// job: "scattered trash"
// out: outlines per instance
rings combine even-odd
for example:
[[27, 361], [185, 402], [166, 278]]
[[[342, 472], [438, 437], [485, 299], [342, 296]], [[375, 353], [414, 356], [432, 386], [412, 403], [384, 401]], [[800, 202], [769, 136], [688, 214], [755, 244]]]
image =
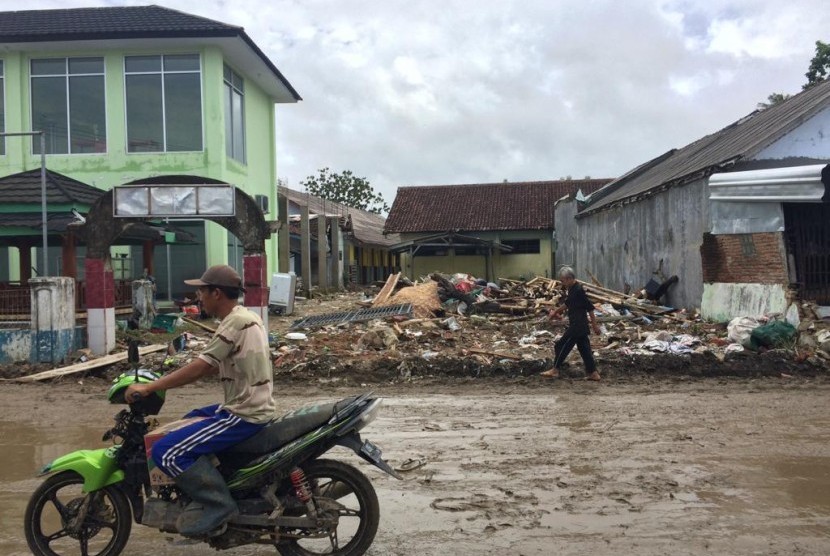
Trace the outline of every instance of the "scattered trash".
[[454, 316], [442, 321], [442, 325], [446, 328], [451, 331], [459, 331], [462, 327], [458, 322]]
[[791, 324], [785, 321], [773, 321], [768, 324], [757, 327], [751, 332], [750, 339], [750, 347], [756, 350], [760, 348], [768, 348], [785, 347], [792, 343], [797, 334], [796, 328]]
[[410, 472], [420, 468], [426, 465], [427, 463], [426, 459], [415, 459], [409, 458], [400, 464], [400, 466], [396, 467], [395, 470], [401, 472]]
[[308, 340], [308, 336], [304, 333], [295, 332], [292, 332], [285, 334], [285, 338], [289, 340], [300, 341], [306, 341]]

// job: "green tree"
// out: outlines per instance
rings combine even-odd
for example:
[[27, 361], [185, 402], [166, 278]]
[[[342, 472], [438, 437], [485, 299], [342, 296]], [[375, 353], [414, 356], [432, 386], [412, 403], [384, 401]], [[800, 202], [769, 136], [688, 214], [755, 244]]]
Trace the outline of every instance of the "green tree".
[[830, 72], [830, 44], [820, 41], [816, 41], [816, 53], [810, 63], [806, 76], [809, 81], [802, 87], [805, 89], [825, 80]]
[[353, 172], [346, 170], [339, 174], [333, 172], [328, 168], [322, 168], [317, 176], [310, 176], [299, 183], [305, 186], [310, 194], [329, 200], [377, 214], [388, 212], [390, 208], [385, 202], [381, 194], [375, 192], [367, 179], [354, 176]]
[[790, 94], [782, 93], [772, 93], [767, 98], [767, 102], [759, 103], [759, 109], [764, 108], [768, 108], [772, 106], [776, 105], [790, 98], [791, 96]]

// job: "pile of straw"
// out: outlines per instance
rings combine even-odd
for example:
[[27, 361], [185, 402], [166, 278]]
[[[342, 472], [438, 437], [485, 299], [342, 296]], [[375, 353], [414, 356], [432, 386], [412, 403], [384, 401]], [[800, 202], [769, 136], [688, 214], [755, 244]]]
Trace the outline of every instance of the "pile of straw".
[[376, 307], [409, 303], [413, 305], [413, 316], [416, 318], [431, 318], [435, 316], [435, 312], [441, 309], [441, 302], [438, 295], [438, 286], [437, 282], [430, 280], [430, 281], [401, 289], [385, 301], [375, 304]]

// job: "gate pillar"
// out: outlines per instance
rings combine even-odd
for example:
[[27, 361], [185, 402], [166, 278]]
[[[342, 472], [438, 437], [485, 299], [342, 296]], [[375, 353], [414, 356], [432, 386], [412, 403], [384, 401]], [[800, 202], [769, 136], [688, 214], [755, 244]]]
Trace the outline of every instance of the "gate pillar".
[[115, 301], [113, 272], [104, 259], [86, 257], [85, 262], [85, 297], [86, 301], [88, 346], [94, 354], [99, 355], [107, 354], [115, 348], [115, 314], [114, 307]]
[[244, 294], [244, 303], [246, 307], [260, 316], [265, 326], [266, 334], [268, 331], [268, 316], [269, 284], [267, 276], [267, 261], [265, 253], [247, 253], [243, 255], [243, 286], [246, 290]]

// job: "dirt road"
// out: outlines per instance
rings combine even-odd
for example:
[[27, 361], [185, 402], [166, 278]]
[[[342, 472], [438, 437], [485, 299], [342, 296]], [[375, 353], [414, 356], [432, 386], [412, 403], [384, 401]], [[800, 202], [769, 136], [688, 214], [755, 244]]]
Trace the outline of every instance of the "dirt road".
[[[378, 489], [382, 512], [381, 527], [370, 554], [431, 556], [497, 554], [661, 555], [706, 554], [829, 554], [830, 548], [830, 382], [827, 378], [659, 380], [640, 379], [633, 383], [593, 384], [576, 380], [548, 381], [535, 377], [512, 380], [460, 381], [370, 387], [387, 398], [384, 410], [365, 435], [382, 446], [393, 467], [410, 458], [426, 462], [399, 482], [361, 464]], [[101, 447], [100, 437], [116, 409], [105, 402], [105, 381], [89, 379], [58, 384], [0, 385], [0, 554], [27, 555], [20, 524], [27, 499], [38, 483], [33, 472], [52, 458], [74, 449]], [[167, 536], [135, 525], [126, 554], [189, 555], [206, 554], [206, 546], [175, 546]], [[191, 386], [171, 394], [161, 418], [170, 420], [190, 407], [215, 401], [219, 385]], [[355, 393], [361, 388], [327, 389], [316, 384], [314, 392], [294, 386], [279, 387], [279, 408], [287, 410], [307, 402]], [[233, 555], [275, 554], [265, 546], [228, 551]]]

